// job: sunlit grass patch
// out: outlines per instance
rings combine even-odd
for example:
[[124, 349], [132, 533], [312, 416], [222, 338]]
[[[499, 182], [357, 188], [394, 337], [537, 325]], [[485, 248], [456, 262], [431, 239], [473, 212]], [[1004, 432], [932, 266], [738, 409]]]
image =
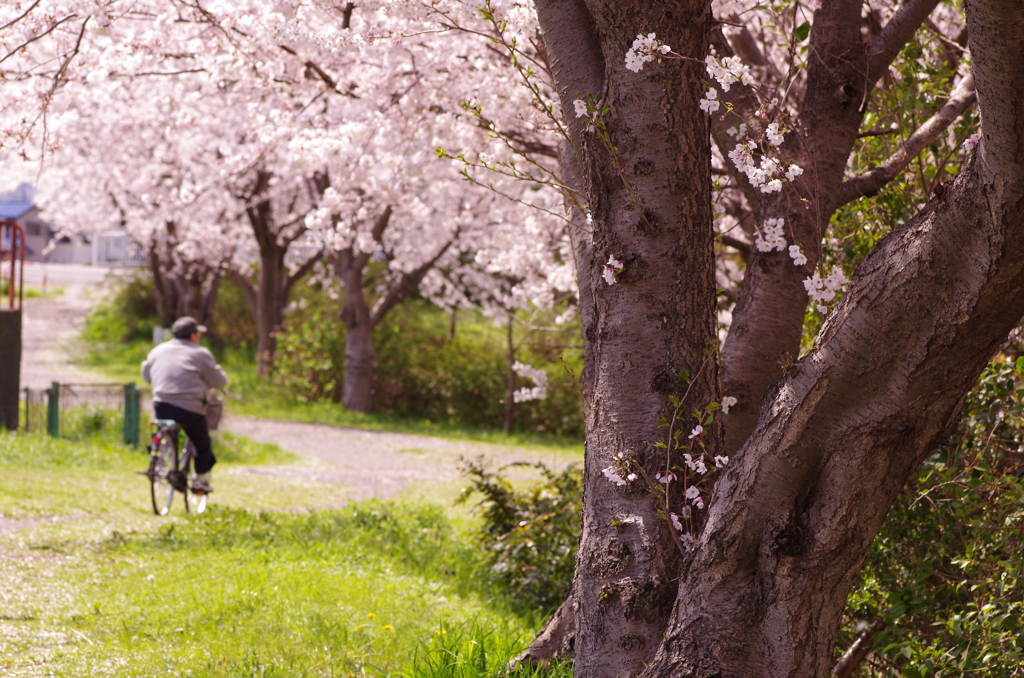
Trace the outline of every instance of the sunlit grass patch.
[[79, 573], [84, 580], [78, 609], [67, 617], [68, 628], [84, 637], [60, 662], [69, 675], [81, 675], [102, 667], [112, 656], [123, 657], [117, 676], [178, 675], [209, 676], [320, 676], [394, 672], [412, 667], [417, 650], [434, 642], [433, 634], [452, 620], [469, 620], [513, 638], [525, 638], [528, 623], [512, 614], [480, 568], [480, 554], [448, 524], [439, 508], [422, 505], [369, 503], [337, 511], [301, 514], [259, 513], [215, 507], [210, 515], [166, 526], [155, 534], [118, 536], [95, 548], [91, 570]]
[[272, 474], [276, 468], [294, 469], [315, 463], [236, 436], [224, 436], [217, 447], [223, 461], [215, 472], [216, 494], [207, 515], [186, 517], [179, 501], [167, 518], [151, 514], [145, 477], [134, 473], [145, 467], [145, 453], [109, 443], [52, 439], [39, 434], [9, 434], [0, 440], [0, 516], [18, 516], [18, 529], [0, 534], [0, 675], [23, 676], [362, 676], [367, 675], [468, 676], [484, 666], [490, 675], [524, 647], [539, 621], [515, 607], [493, 580], [468, 530], [455, 528], [446, 508], [423, 501], [351, 504], [342, 509], [310, 511], [308, 507], [344, 505], [345, 488]]

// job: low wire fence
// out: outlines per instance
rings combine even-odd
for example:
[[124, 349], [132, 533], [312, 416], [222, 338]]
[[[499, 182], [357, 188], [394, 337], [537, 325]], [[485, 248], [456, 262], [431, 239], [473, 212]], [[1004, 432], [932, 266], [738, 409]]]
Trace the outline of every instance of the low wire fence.
[[138, 445], [140, 438], [140, 418], [139, 391], [134, 383], [124, 384], [61, 384], [54, 381], [48, 389], [25, 389], [25, 431], [46, 431], [50, 436], [76, 439], [89, 437], [119, 440], [126, 445]]

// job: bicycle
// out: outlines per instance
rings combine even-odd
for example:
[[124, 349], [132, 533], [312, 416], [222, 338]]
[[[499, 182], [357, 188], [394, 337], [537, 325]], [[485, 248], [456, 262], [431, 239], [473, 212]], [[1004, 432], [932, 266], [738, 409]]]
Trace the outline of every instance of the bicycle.
[[150, 462], [145, 475], [150, 479], [152, 507], [156, 515], [167, 515], [173, 503], [175, 492], [180, 492], [184, 495], [186, 513], [193, 512], [200, 514], [206, 510], [209, 495], [205, 493], [196, 494], [192, 489], [196, 475], [192, 466], [196, 455], [195, 448], [191, 440], [186, 439], [183, 453], [179, 454], [179, 434], [185, 435], [179, 424], [172, 420], [156, 419], [150, 422], [153, 429], [149, 445]]

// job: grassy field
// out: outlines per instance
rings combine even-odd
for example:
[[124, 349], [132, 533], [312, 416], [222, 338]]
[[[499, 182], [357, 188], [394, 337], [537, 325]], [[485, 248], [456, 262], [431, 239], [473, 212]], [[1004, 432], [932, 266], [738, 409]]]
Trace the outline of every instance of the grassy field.
[[515, 607], [481, 567], [482, 554], [464, 529], [438, 506], [425, 503], [367, 503], [340, 506], [341, 487], [242, 472], [254, 468], [307, 463], [270, 446], [230, 437], [219, 442], [218, 490], [206, 515], [186, 518], [179, 503], [169, 518], [151, 515], [146, 479], [134, 473], [145, 468], [145, 455], [109, 443], [60, 441], [37, 435], [3, 434], [0, 448], [0, 676], [325, 676], [394, 675], [451, 677], [493, 675], [520, 649], [538, 622], [535, 615]]

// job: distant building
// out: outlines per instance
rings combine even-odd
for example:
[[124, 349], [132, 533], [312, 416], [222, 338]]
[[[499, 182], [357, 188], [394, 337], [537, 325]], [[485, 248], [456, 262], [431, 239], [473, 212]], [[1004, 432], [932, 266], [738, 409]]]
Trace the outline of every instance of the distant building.
[[25, 231], [26, 261], [38, 262], [116, 265], [138, 265], [133, 262], [129, 263], [122, 257], [122, 263], [110, 262], [95, 262], [94, 257], [95, 248], [88, 237], [79, 235], [58, 237], [58, 232], [48, 223], [42, 219], [38, 207], [34, 204], [35, 190], [30, 184], [23, 183], [16, 190], [0, 194], [0, 219], [12, 219]]
[[93, 265], [110, 266], [142, 266], [147, 265], [146, 255], [141, 248], [131, 241], [125, 230], [113, 230], [97, 234], [92, 239], [92, 246], [91, 261]]
[[39, 218], [38, 208], [30, 201], [0, 201], [0, 219], [14, 220], [24, 230], [26, 239], [26, 260], [33, 261], [44, 261], [42, 253], [52, 236], [49, 226]]

